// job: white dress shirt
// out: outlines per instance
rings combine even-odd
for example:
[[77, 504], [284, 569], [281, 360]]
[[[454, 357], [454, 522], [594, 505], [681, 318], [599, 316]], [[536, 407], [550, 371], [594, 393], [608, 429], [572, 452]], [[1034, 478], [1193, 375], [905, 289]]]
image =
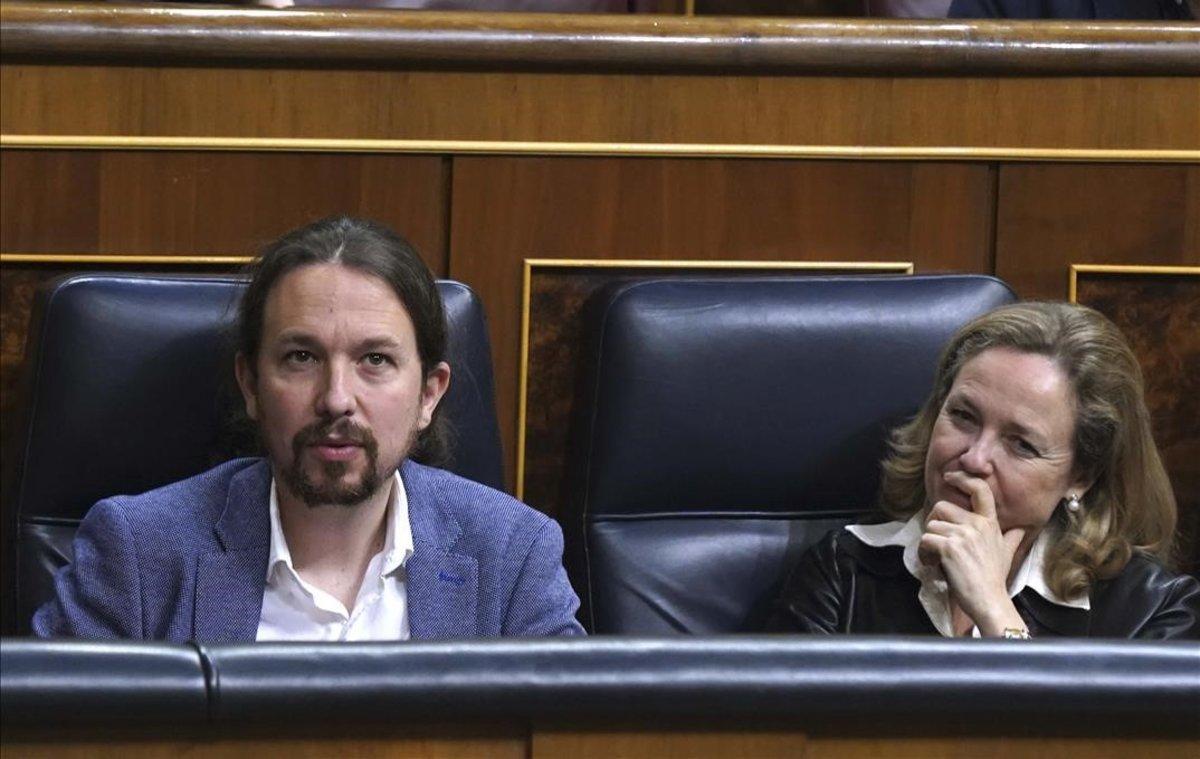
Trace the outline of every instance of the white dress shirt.
[[372, 558], [364, 574], [353, 608], [348, 610], [338, 599], [302, 579], [295, 570], [281, 525], [276, 485], [272, 479], [270, 494], [270, 553], [261, 615], [256, 637], [257, 641], [287, 640], [334, 641], [365, 640], [404, 640], [409, 638], [409, 626], [404, 565], [413, 550], [413, 539], [408, 514], [408, 501], [401, 478], [397, 471], [385, 518], [385, 540], [383, 549]]
[[[900, 546], [904, 548], [903, 561], [906, 570], [921, 583], [918, 599], [935, 627], [944, 637], [955, 637], [949, 598], [949, 585], [940, 567], [923, 565], [918, 556], [919, 541], [924, 533], [924, 510], [904, 522], [896, 521], [872, 525], [851, 525], [846, 529], [862, 542], [873, 547]], [[1044, 577], [1045, 553], [1052, 540], [1052, 529], [1047, 527], [1039, 533], [1025, 559], [1008, 586], [1009, 598], [1014, 597], [1026, 588], [1030, 588], [1048, 601], [1060, 606], [1090, 610], [1090, 601], [1086, 592], [1070, 599], [1062, 599], [1049, 588]], [[972, 629], [973, 637], [981, 637], [977, 626]]]

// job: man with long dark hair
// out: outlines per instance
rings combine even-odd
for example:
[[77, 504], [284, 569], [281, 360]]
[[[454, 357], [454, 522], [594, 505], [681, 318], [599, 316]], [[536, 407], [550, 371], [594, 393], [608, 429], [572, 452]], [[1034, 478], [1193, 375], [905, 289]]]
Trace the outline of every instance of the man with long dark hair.
[[342, 217], [324, 220], [289, 233], [268, 246], [256, 264], [239, 310], [236, 374], [248, 417], [255, 422], [266, 457], [233, 460], [197, 476], [142, 495], [106, 499], [91, 509], [76, 538], [74, 563], [56, 576], [56, 597], [38, 611], [33, 620], [36, 634], [213, 642], [263, 640], [349, 640], [581, 634], [574, 615], [578, 602], [561, 566], [562, 535], [554, 521], [495, 490], [412, 460], [414, 455], [436, 458], [442, 445], [438, 405], [450, 382], [444, 310], [432, 276], [408, 242], [372, 222]]

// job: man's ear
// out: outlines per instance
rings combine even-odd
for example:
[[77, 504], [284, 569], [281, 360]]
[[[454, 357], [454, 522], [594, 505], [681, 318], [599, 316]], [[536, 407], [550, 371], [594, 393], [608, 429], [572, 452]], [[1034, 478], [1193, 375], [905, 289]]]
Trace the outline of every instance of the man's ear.
[[433, 414], [438, 404], [448, 389], [451, 375], [450, 366], [445, 362], [440, 362], [426, 374], [422, 390], [421, 411], [418, 428], [423, 430], [431, 423]]
[[246, 413], [251, 420], [258, 421], [258, 406], [256, 390], [257, 380], [255, 370], [246, 356], [239, 351], [235, 358], [235, 375], [245, 403]]

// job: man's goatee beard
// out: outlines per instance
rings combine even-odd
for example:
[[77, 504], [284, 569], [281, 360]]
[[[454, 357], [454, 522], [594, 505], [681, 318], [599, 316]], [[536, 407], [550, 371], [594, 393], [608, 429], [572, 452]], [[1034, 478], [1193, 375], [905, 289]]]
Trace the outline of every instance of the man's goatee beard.
[[[292, 462], [282, 471], [282, 477], [289, 490], [310, 508], [325, 505], [355, 506], [364, 502], [378, 490], [384, 478], [378, 466], [378, 443], [370, 430], [359, 426], [344, 417], [334, 421], [319, 420], [305, 427], [294, 436], [292, 443]], [[321, 461], [320, 465], [323, 483], [313, 482], [303, 467], [303, 455], [306, 449], [331, 436], [335, 436], [349, 443], [361, 446], [366, 460], [364, 473], [357, 483], [341, 484], [341, 480], [350, 470], [351, 462], [337, 461]]]

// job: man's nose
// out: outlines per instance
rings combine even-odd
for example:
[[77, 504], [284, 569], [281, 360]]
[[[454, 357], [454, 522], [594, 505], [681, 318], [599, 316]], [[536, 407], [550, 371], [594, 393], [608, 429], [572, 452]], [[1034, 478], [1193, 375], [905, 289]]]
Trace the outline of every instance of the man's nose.
[[354, 413], [356, 404], [353, 384], [354, 378], [352, 368], [342, 362], [330, 361], [327, 366], [324, 386], [318, 395], [317, 402], [317, 412], [323, 416], [334, 417], [349, 416]]

